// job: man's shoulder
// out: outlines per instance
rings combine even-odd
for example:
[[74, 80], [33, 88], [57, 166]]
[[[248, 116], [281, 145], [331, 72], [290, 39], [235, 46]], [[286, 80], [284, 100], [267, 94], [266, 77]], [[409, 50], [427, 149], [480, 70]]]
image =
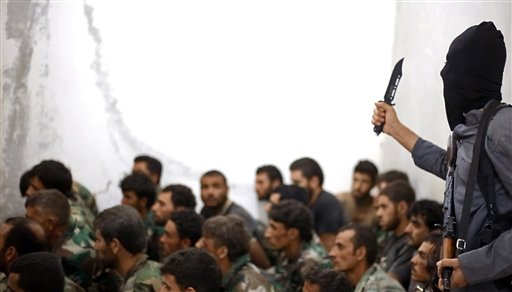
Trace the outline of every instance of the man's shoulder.
[[159, 291], [161, 284], [161, 279], [160, 270], [161, 264], [153, 261], [147, 260], [144, 264], [140, 266], [138, 270], [126, 281], [126, 288], [135, 287], [148, 287], [147, 291]]
[[381, 269], [378, 265], [374, 264], [365, 275], [361, 279], [357, 286], [355, 291], [406, 291], [399, 282], [389, 276], [385, 271]]
[[324, 268], [331, 268], [331, 262], [327, 258], [328, 253], [322, 245], [318, 243], [312, 242], [304, 247], [301, 253], [301, 260], [303, 260], [306, 265], [309, 265]]
[[252, 292], [267, 291], [274, 291], [273, 287], [267, 279], [257, 267], [250, 263], [247, 263], [241, 271], [243, 276], [241, 281], [237, 285], [237, 291], [248, 291]]

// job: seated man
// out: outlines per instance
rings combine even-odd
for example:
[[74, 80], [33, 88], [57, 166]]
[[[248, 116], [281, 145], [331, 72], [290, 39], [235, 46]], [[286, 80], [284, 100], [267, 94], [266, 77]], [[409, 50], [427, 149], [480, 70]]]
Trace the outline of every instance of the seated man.
[[269, 225], [265, 233], [266, 238], [271, 247], [279, 252], [277, 262], [274, 268], [268, 271], [273, 276], [276, 288], [281, 291], [300, 291], [303, 284], [304, 273], [314, 267], [327, 268], [331, 266], [330, 262], [326, 259], [327, 253], [321, 244], [313, 242], [313, 228], [311, 214], [308, 208], [298, 201], [292, 200], [285, 200], [276, 205], [273, 205], [269, 213]]
[[63, 292], [65, 285], [65, 277], [61, 262], [59, 257], [48, 252], [36, 252], [34, 253], [29, 253], [18, 258], [11, 264], [11, 271], [9, 275], [8, 282], [9, 291], [21, 292], [26, 291], [42, 291]]
[[251, 238], [244, 226], [243, 220], [236, 215], [228, 215], [226, 216], [217, 216], [207, 219], [203, 225], [202, 236], [198, 242], [197, 247], [203, 248], [212, 254], [219, 265], [223, 274], [222, 283], [222, 287], [228, 292], [252, 291], [256, 290], [263, 291], [274, 291], [273, 287], [261, 273], [257, 267], [250, 263], [249, 251]]
[[428, 235], [426, 239], [420, 245], [415, 255], [411, 260], [412, 265], [411, 274], [411, 282], [415, 283], [415, 287], [410, 287], [409, 291], [440, 291], [437, 286], [438, 283], [437, 270], [436, 264], [440, 259], [442, 244], [442, 233], [438, 231], [434, 231]]
[[417, 249], [432, 231], [439, 230], [443, 220], [442, 205], [435, 201], [425, 199], [414, 202], [409, 209], [406, 216], [409, 218], [409, 223], [405, 229], [405, 232], [408, 237], [408, 244]]
[[262, 165], [256, 169], [255, 185], [254, 189], [257, 195], [258, 203], [258, 209], [259, 221], [263, 223], [263, 224], [267, 224], [267, 213], [266, 206], [270, 196], [271, 192], [278, 187], [283, 184], [283, 180], [282, 175], [280, 171], [276, 166], [272, 165]]
[[195, 248], [187, 248], [172, 254], [166, 260], [161, 268], [162, 280], [162, 287], [161, 292], [214, 292], [221, 291], [222, 274], [219, 266], [213, 257], [206, 250]]
[[201, 237], [203, 218], [192, 209], [185, 209], [180, 211], [174, 212], [170, 215], [170, 219], [166, 222], [164, 233], [160, 238], [160, 243], [161, 253], [164, 258], [179, 250], [195, 246], [196, 243]]
[[[95, 236], [95, 247], [98, 259], [102, 261], [106, 268], [111, 268], [110, 273], [106, 275], [103, 282], [97, 283], [98, 286], [110, 291], [158, 291], [161, 285], [160, 274], [160, 266], [157, 262], [150, 261], [144, 253], [146, 245], [146, 239], [144, 225], [142, 220], [136, 210], [128, 206], [121, 205], [107, 209], [101, 212], [95, 220], [94, 224]], [[119, 287], [109, 287], [106, 285], [117, 281], [108, 281], [113, 278], [118, 280]]]
[[159, 190], [160, 182], [162, 174], [162, 168], [163, 170], [162, 164], [159, 160], [153, 157], [146, 155], [140, 155], [135, 157], [133, 163], [132, 172], [140, 172], [144, 174], [149, 177], [157, 190]]
[[375, 216], [375, 211], [373, 206], [374, 202], [374, 198], [371, 196], [370, 192], [375, 185], [378, 172], [377, 167], [371, 162], [367, 160], [363, 160], [358, 162], [354, 168], [352, 179], [352, 184], [351, 191], [338, 194], [337, 196], [343, 207], [346, 222], [361, 223], [370, 226], [374, 224]]
[[65, 274], [73, 281], [82, 287], [88, 287], [91, 283], [95, 265], [93, 242], [89, 233], [84, 230], [77, 227], [76, 222], [70, 222], [70, 206], [67, 198], [58, 191], [53, 189], [38, 191], [28, 197], [25, 204], [26, 212], [26, 217], [35, 221], [43, 227], [51, 252], [62, 256], [62, 260]]
[[0, 226], [0, 273], [4, 273], [5, 277], [0, 279], [0, 291], [7, 291], [7, 280], [12, 262], [19, 257], [29, 253], [44, 251], [48, 251], [48, 245], [45, 236], [44, 231], [40, 225], [34, 221], [24, 217], [13, 217], [6, 220], [5, 223]]
[[333, 262], [335, 269], [344, 273], [353, 287], [355, 287], [355, 292], [375, 292], [384, 291], [388, 292], [397, 291], [405, 291], [401, 284], [386, 274], [379, 265], [375, 263], [377, 256], [377, 241], [375, 233], [367, 226], [350, 223], [340, 229], [335, 241], [335, 245], [332, 249], [329, 254]]
[[185, 209], [195, 209], [196, 205], [196, 200], [194, 195], [192, 191], [189, 187], [179, 184], [172, 184], [165, 187], [158, 195], [157, 199], [155, 203], [151, 208], [154, 214], [154, 219], [156, 224], [161, 226], [165, 225], [173, 212]]
[[330, 269], [326, 269], [324, 270], [314, 270], [307, 274], [305, 278], [305, 283], [303, 287], [302, 292], [353, 292], [354, 290], [352, 286], [344, 274], [338, 271]]

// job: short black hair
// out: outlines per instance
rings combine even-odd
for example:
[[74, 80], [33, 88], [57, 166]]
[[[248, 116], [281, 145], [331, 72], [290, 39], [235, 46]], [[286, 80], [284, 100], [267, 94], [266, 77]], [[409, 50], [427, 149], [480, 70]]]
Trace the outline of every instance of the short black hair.
[[425, 199], [414, 202], [408, 210], [407, 216], [409, 219], [413, 216], [421, 216], [424, 220], [426, 225], [430, 232], [441, 227], [438, 227], [442, 224], [443, 218], [443, 208], [441, 204], [432, 200]]
[[407, 183], [408, 184], [410, 184], [408, 176], [405, 172], [397, 170], [389, 170], [377, 176], [377, 184], [384, 182], [388, 184], [398, 181], [403, 181]]
[[382, 195], [386, 196], [389, 200], [395, 204], [397, 204], [403, 201], [407, 203], [409, 206], [414, 202], [416, 198], [414, 189], [407, 183], [403, 181], [395, 181], [384, 188], [380, 191], [379, 196]]
[[128, 175], [120, 182], [120, 187], [123, 192], [132, 191], [134, 192], [139, 200], [143, 198], [147, 198], [146, 202], [146, 206], [149, 210], [154, 203], [156, 198], [156, 189], [153, 183], [150, 178], [142, 173], [138, 172], [133, 173]]
[[377, 176], [378, 174], [378, 170], [374, 163], [368, 160], [360, 160], [356, 165], [354, 168], [354, 173], [361, 173], [370, 176], [371, 180], [372, 180], [372, 184], [376, 183]]
[[308, 206], [309, 202], [309, 191], [296, 185], [280, 185], [271, 191], [271, 193], [279, 193], [280, 195], [280, 201], [290, 199], [298, 201], [302, 203], [306, 206]]
[[14, 273], [19, 274], [18, 286], [25, 291], [38, 292], [45, 292], [52, 291], [59, 292], [64, 291], [65, 277], [61, 261], [59, 257], [48, 252], [37, 252], [33, 253], [29, 253], [17, 258], [10, 266], [10, 273]]
[[297, 170], [301, 171], [303, 176], [309, 180], [314, 176], [318, 177], [320, 186], [324, 185], [323, 184], [324, 178], [323, 172], [319, 164], [313, 159], [308, 157], [304, 157], [296, 160], [290, 165], [290, 171], [294, 171]]
[[272, 165], [265, 165], [258, 167], [256, 171], [256, 174], [260, 174], [265, 173], [267, 174], [271, 182], [277, 180], [281, 184], [283, 183], [283, 179], [282, 175], [280, 171], [276, 166]]
[[40, 180], [43, 185], [45, 189], [57, 189], [63, 194], [68, 197], [74, 198], [72, 191], [72, 184], [73, 180], [71, 172], [64, 164], [58, 161], [54, 160], [44, 160], [33, 167], [30, 171], [30, 178], [36, 177]]
[[[40, 226], [36, 222], [24, 217], [12, 217], [5, 220], [5, 224], [11, 226], [5, 235], [3, 247], [0, 253], [1, 254], [9, 247], [14, 247], [18, 256], [24, 255], [30, 253], [45, 251], [49, 251], [49, 246], [46, 240], [44, 232]], [[34, 229], [34, 226], [41, 228], [41, 234], [37, 234]]]
[[26, 197], [27, 195], [26, 193], [30, 186], [31, 182], [31, 174], [30, 170], [26, 171], [25, 171], [20, 178], [19, 185], [19, 190], [22, 197]]
[[240, 216], [233, 214], [225, 216], [221, 215], [212, 217], [208, 219], [204, 222], [202, 231], [204, 236], [214, 238], [215, 244], [217, 247], [226, 246], [228, 250], [228, 260], [232, 263], [242, 256], [249, 253], [251, 236], [245, 227], [245, 224], [243, 220]]
[[143, 252], [146, 245], [146, 234], [144, 224], [138, 212], [132, 207], [124, 205], [120, 205], [102, 211], [94, 220], [94, 231], [98, 230], [107, 243], [111, 242], [114, 238], [118, 239], [121, 244], [126, 250], [132, 254]]
[[193, 288], [198, 292], [209, 292], [220, 291], [221, 288], [222, 274], [221, 270], [215, 259], [205, 250], [197, 248], [187, 248], [171, 254], [166, 260], [161, 268], [161, 274], [163, 275], [168, 274], [174, 276], [177, 284], [182, 291], [189, 287]]
[[350, 292], [354, 291], [354, 290], [351, 284], [344, 274], [344, 273], [331, 269], [314, 269], [308, 273], [304, 277], [304, 281], [307, 281], [313, 284], [317, 284], [322, 292]]
[[179, 184], [172, 184], [163, 188], [161, 192], [168, 192], [172, 193], [171, 200], [175, 208], [180, 207], [188, 208], [193, 209], [196, 207], [196, 199], [191, 189], [185, 185]]
[[203, 218], [192, 209], [183, 209], [185, 210], [176, 211], [171, 214], [170, 219], [176, 226], [177, 231], [180, 238], [187, 238], [191, 241], [191, 246], [195, 246], [195, 243], [200, 239], [202, 232]]
[[228, 182], [226, 177], [221, 171], [217, 170], [210, 170], [206, 172], [201, 176], [201, 179], [205, 177], [218, 176], [222, 177], [222, 178], [224, 181], [225, 185], [228, 185]]
[[146, 155], [140, 155], [134, 158], [134, 163], [143, 162], [145, 162], [148, 170], [151, 174], [156, 174], [158, 177], [157, 185], [158, 183], [159, 185], [162, 172], [162, 163], [157, 159], [153, 157]]
[[353, 230], [354, 232], [353, 244], [355, 249], [362, 247], [366, 247], [366, 261], [368, 266], [370, 266], [375, 262], [377, 258], [378, 248], [377, 238], [375, 233], [371, 227], [360, 224], [353, 223], [349, 223], [341, 228], [338, 233], [349, 230]]
[[28, 197], [25, 203], [25, 208], [33, 207], [44, 212], [48, 212], [56, 216], [58, 220], [58, 225], [62, 226], [70, 224], [69, 223], [71, 211], [69, 201], [59, 190], [55, 189], [47, 189], [43, 190], [39, 190], [32, 195]]
[[298, 229], [300, 236], [300, 241], [310, 242], [313, 237], [312, 230], [313, 229], [312, 216], [310, 210], [303, 204], [295, 200], [284, 200], [277, 204], [272, 206], [270, 211], [268, 215], [271, 220], [284, 224], [287, 229], [292, 228]]

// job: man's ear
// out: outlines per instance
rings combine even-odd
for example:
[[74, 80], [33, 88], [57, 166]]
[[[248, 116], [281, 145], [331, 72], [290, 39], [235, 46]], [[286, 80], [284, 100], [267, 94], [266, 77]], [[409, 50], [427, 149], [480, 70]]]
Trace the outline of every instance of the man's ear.
[[180, 243], [182, 248], [185, 248], [192, 247], [191, 244], [191, 240], [188, 238], [182, 238], [184, 239], [180, 239]]
[[219, 260], [223, 260], [227, 258], [228, 254], [228, 248], [226, 246], [222, 246], [218, 248], [216, 248], [216, 253], [215, 251], [216, 256]]
[[5, 262], [10, 263], [14, 261], [18, 256], [18, 254], [16, 248], [12, 246], [9, 246], [5, 251], [4, 255], [5, 259], [4, 257]]
[[290, 240], [294, 240], [300, 238], [300, 233], [298, 229], [296, 228], [289, 228], [288, 230], [287, 228], [287, 233], [288, 237]]
[[139, 199], [138, 200], [138, 206], [139, 210], [147, 209], [146, 208], [148, 200], [148, 198], [144, 197]]
[[115, 238], [110, 242], [108, 244], [112, 252], [117, 255], [120, 252], [121, 248], [121, 244], [117, 238]]
[[320, 180], [318, 176], [312, 176], [310, 180], [309, 181], [310, 187], [313, 189], [319, 188], [320, 186]]
[[366, 247], [362, 246], [355, 250], [356, 259], [359, 261], [365, 261], [367, 256], [367, 251]]
[[406, 216], [408, 209], [409, 205], [404, 201], [400, 201], [397, 205], [397, 207], [399, 211], [399, 212], [402, 216]]

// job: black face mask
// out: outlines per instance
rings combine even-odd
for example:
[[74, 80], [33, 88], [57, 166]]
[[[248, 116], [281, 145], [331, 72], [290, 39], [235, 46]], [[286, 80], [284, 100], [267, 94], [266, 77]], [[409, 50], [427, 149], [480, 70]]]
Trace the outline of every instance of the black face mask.
[[501, 87], [506, 56], [506, 52], [502, 34], [496, 28], [492, 22], [483, 22], [479, 25], [470, 27], [453, 41], [446, 56], [446, 64], [441, 72], [441, 76], [444, 84], [444, 92], [445, 106], [448, 122], [452, 131], [456, 125], [466, 122], [463, 114], [471, 110], [483, 108], [491, 99], [502, 100]]

